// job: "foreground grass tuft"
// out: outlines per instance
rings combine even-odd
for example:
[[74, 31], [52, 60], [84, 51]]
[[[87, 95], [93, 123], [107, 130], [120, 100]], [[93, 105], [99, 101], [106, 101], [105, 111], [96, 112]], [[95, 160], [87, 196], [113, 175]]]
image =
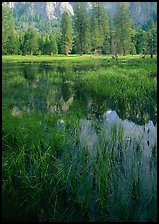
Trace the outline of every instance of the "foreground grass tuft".
[[[110, 221], [114, 222], [129, 221], [157, 221], [156, 184], [157, 146], [151, 144], [150, 139], [146, 139], [146, 146], [141, 144], [143, 140], [142, 134], [136, 138], [124, 140], [125, 134], [122, 126], [111, 125], [110, 129], [103, 129], [104, 120], [101, 115], [109, 109], [116, 110], [122, 119], [127, 118], [140, 124], [145, 124], [150, 118], [156, 122], [156, 59], [134, 59], [124, 62], [108, 62], [108, 57], [89, 58], [76, 56], [62, 57], [42, 57], [4, 56], [3, 61], [39, 61], [43, 60], [47, 62], [55, 59], [57, 63], [50, 63], [45, 71], [41, 72], [41, 67], [34, 65], [34, 69], [29, 69], [30, 65], [17, 72], [14, 68], [9, 71], [8, 66], [4, 65], [9, 73], [3, 72], [2, 146], [3, 148], [2, 161], [2, 215], [4, 221], [37, 221], [41, 222], [72, 221], [82, 222], [87, 221]], [[149, 154], [144, 153], [149, 146]], [[63, 64], [57, 60], [64, 60]], [[74, 61], [73, 65], [69, 61]], [[87, 143], [87, 139], [92, 140]]]

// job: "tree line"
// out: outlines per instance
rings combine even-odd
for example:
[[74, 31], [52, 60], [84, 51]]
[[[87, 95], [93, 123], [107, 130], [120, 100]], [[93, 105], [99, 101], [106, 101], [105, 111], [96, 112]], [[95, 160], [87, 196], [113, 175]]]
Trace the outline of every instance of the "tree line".
[[36, 55], [77, 54], [111, 54], [115, 55], [140, 54], [150, 54], [152, 58], [157, 51], [157, 26], [151, 18], [148, 32], [141, 29], [137, 31], [131, 23], [129, 12], [128, 3], [124, 2], [119, 2], [116, 12], [113, 18], [109, 15], [109, 18], [103, 2], [92, 2], [91, 10], [88, 10], [83, 2], [77, 2], [74, 8], [74, 15], [72, 16], [67, 12], [63, 12], [59, 26], [57, 29], [49, 33], [41, 34], [36, 30], [30, 26], [28, 27], [26, 31], [15, 30], [14, 19], [12, 13], [9, 8], [5, 5], [2, 6], [2, 54]]

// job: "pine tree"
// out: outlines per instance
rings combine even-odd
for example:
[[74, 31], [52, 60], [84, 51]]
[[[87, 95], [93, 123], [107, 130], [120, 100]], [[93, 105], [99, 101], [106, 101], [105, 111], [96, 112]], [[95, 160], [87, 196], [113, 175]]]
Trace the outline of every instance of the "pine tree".
[[153, 56], [157, 51], [157, 28], [154, 24], [152, 17], [150, 21], [150, 26], [149, 30], [147, 34], [147, 53], [150, 54], [150, 57], [153, 58]]
[[45, 38], [44, 50], [44, 54], [48, 55], [52, 54], [51, 53], [50, 44], [51, 46], [50, 42], [50, 38], [48, 34], [47, 34]]
[[154, 24], [154, 28], [153, 26], [151, 33], [152, 31], [153, 41], [153, 54], [157, 54], [157, 25], [155, 26]]
[[16, 54], [18, 54], [18, 37], [15, 35], [16, 34], [11, 32], [11, 35], [10, 35], [6, 44], [7, 48], [7, 54], [11, 55]]
[[134, 39], [135, 39], [135, 43], [136, 53], [139, 54], [146, 54], [146, 36], [147, 36], [146, 32], [141, 29], [137, 32], [136, 33]]
[[110, 31], [109, 27], [108, 18], [105, 6], [105, 3], [101, 2], [93, 2], [92, 5], [92, 19], [91, 17], [92, 24], [91, 26], [92, 30], [92, 39], [93, 47], [96, 53], [97, 48], [100, 52], [102, 50], [103, 53], [110, 53]]
[[73, 41], [73, 37], [72, 32], [73, 34], [72, 28], [71, 19], [68, 13], [69, 12], [65, 12], [62, 14], [61, 23], [61, 49], [63, 54], [68, 55], [68, 53], [70, 53], [72, 49]]
[[51, 34], [50, 37], [50, 48], [51, 54], [56, 55], [58, 53], [58, 49], [57, 45], [56, 38], [55, 34]]
[[9, 16], [9, 10], [7, 6], [3, 4], [2, 7], [2, 53], [5, 54], [6, 52], [6, 44], [8, 40], [9, 32], [10, 29], [8, 20]]
[[116, 53], [125, 55], [129, 53], [130, 49], [131, 35], [130, 36], [131, 28], [130, 16], [129, 14], [128, 3], [126, 2], [120, 2], [118, 4], [115, 16], [114, 22], [115, 28], [116, 46]]
[[38, 41], [38, 35], [37, 33], [33, 28], [29, 27], [24, 36], [24, 44], [23, 42], [24, 46], [23, 45], [24, 49], [24, 54], [28, 54], [31, 55], [36, 54], [39, 46]]
[[39, 53], [43, 55], [44, 53], [45, 55], [45, 48], [44, 50], [45, 43], [45, 39], [43, 35], [42, 35], [40, 36], [39, 37]]
[[74, 36], [76, 48], [78, 54], [79, 53], [81, 55], [84, 53], [90, 53], [91, 48], [90, 33], [90, 22], [88, 13], [85, 6], [84, 2], [77, 2], [74, 9], [74, 15], [73, 19], [74, 23], [74, 30], [75, 38]]
[[134, 27], [132, 27], [130, 31], [130, 39], [131, 37], [130, 46], [130, 54], [135, 55], [136, 53], [135, 43], [135, 39], [136, 31]]
[[22, 55], [26, 54], [24, 52], [24, 37], [25, 33], [22, 31], [20, 31], [18, 37], [19, 47], [18, 51], [20, 55], [24, 54]]
[[104, 40], [102, 36], [101, 38], [101, 32], [100, 28], [98, 24], [98, 21], [96, 17], [93, 17], [92, 20], [92, 29], [93, 27], [92, 32], [93, 30], [92, 35], [92, 46], [95, 54], [96, 52], [97, 54], [97, 50], [98, 52], [101, 51], [101, 47], [102, 47]]
[[14, 24], [14, 19], [12, 13], [9, 9], [4, 3], [2, 6], [2, 53], [5, 54], [16, 54], [18, 50], [17, 47], [17, 39]]
[[115, 32], [115, 28], [112, 17], [111, 17], [109, 21], [110, 21], [109, 28], [110, 26], [110, 53], [114, 55], [116, 54], [116, 39]]

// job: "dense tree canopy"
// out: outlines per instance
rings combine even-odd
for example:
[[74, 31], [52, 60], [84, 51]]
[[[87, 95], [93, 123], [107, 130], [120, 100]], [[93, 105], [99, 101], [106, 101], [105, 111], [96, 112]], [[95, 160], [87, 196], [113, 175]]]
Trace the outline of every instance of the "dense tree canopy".
[[65, 12], [62, 14], [61, 23], [61, 47], [62, 53], [67, 55], [67, 54], [71, 52], [73, 43], [73, 38], [72, 34], [73, 36], [72, 26], [71, 19], [68, 13], [69, 12]]
[[[93, 2], [90, 10], [88, 11], [84, 2], [77, 2], [74, 8], [74, 15], [72, 16], [66, 12], [63, 13], [59, 25], [55, 20], [55, 25], [52, 19], [47, 26], [39, 17], [31, 18], [27, 18], [19, 17], [19, 24], [16, 24], [17, 29], [15, 31], [15, 24], [12, 12], [4, 3], [2, 6], [2, 54], [17, 54], [30, 55], [45, 54], [49, 55], [60, 54], [87, 54], [91, 53], [106, 54], [120, 54], [124, 55], [129, 54], [148, 54], [152, 57], [157, 51], [157, 26], [152, 16], [147, 30], [139, 29], [141, 30], [136, 30], [131, 23], [128, 5], [126, 2], [120, 2], [113, 17], [107, 14], [107, 10], [103, 2]], [[40, 30], [33, 28], [30, 24], [36, 21], [40, 24]], [[26, 28], [24, 30], [20, 25], [25, 21]]]
[[38, 47], [38, 36], [37, 32], [32, 28], [30, 26], [24, 36], [24, 41], [23, 45], [24, 49], [23, 50], [25, 53], [26, 54], [32, 55], [37, 53]]
[[17, 40], [14, 25], [14, 19], [12, 14], [6, 5], [5, 4], [2, 8], [2, 53], [5, 54], [12, 54], [17, 53], [17, 48], [18, 48], [17, 44]]
[[110, 53], [110, 32], [109, 28], [108, 19], [107, 13], [103, 2], [93, 2], [92, 5], [92, 13], [91, 18], [92, 24], [91, 22], [92, 34], [92, 43], [94, 51], [96, 52], [97, 48], [98, 49], [100, 53]]
[[147, 39], [147, 53], [150, 54], [151, 58], [153, 58], [153, 54], [157, 53], [157, 27], [155, 26], [153, 21], [151, 17], [150, 24], [150, 28], [148, 32]]
[[76, 5], [75, 9], [74, 7], [74, 24], [75, 40], [75, 44], [77, 48], [77, 54], [78, 52], [81, 56], [84, 53], [88, 53], [90, 49], [90, 34], [89, 19], [88, 12], [87, 12], [85, 4], [83, 2], [79, 2]]
[[131, 39], [130, 40], [131, 25], [129, 12], [128, 8], [128, 4], [125, 2], [121, 2], [117, 4], [119, 5], [118, 6], [116, 11], [115, 20], [115, 27], [116, 45], [116, 53], [125, 55], [129, 53], [130, 49], [130, 45]]

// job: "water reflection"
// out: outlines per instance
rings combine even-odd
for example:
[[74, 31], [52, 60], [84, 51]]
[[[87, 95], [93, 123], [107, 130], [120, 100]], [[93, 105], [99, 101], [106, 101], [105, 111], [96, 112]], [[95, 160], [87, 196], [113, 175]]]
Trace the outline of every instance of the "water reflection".
[[29, 66], [25, 66], [23, 69], [23, 74], [25, 79], [31, 82], [32, 82], [36, 79], [35, 72], [37, 73], [37, 69], [33, 70], [35, 69], [33, 69]]
[[[77, 64], [70, 66], [39, 64], [22, 64], [18, 68], [16, 63], [15, 68], [3, 66], [3, 104], [12, 116], [19, 117], [23, 116], [23, 111], [30, 113], [33, 111], [40, 112], [45, 114], [50, 113], [62, 115], [57, 125], [57, 130], [66, 130], [69, 137], [69, 142], [63, 153], [67, 153], [70, 149], [72, 158], [75, 158], [83, 149], [87, 149], [90, 155], [88, 159], [89, 173], [91, 174], [94, 165], [98, 170], [98, 165], [102, 167], [100, 163], [99, 155], [101, 151], [107, 156], [112, 153], [108, 169], [112, 179], [113, 192], [107, 200], [109, 206], [106, 210], [111, 214], [111, 209], [114, 208], [114, 214], [116, 214], [116, 209], [117, 203], [122, 199], [124, 204], [126, 199], [126, 212], [128, 207], [132, 205], [133, 201], [130, 196], [144, 198], [143, 203], [139, 202], [140, 203], [136, 210], [136, 217], [141, 217], [142, 210], [142, 206], [147, 206], [147, 204], [156, 203], [156, 179], [157, 173], [156, 169], [157, 143], [157, 126], [153, 124], [156, 122], [155, 113], [154, 109], [156, 105], [155, 99], [150, 105], [142, 104], [142, 99], [138, 99], [138, 104], [130, 98], [134, 102], [128, 106], [125, 101], [117, 96], [105, 97], [97, 93], [89, 92], [80, 81], [80, 75], [84, 75], [80, 72], [82, 67]], [[76, 137], [65, 125], [65, 118], [69, 120], [71, 112], [76, 118], [80, 120], [80, 124], [81, 130], [76, 134], [79, 138], [79, 142], [77, 141], [74, 148], [71, 143], [74, 142]], [[51, 133], [44, 131], [44, 133], [50, 140]], [[75, 159], [75, 169], [78, 173], [77, 159]], [[88, 66], [82, 66], [86, 69], [90, 69]], [[91, 183], [93, 183], [93, 176], [91, 176]], [[63, 159], [61, 154], [58, 159]], [[52, 126], [49, 130], [53, 132]], [[80, 162], [85, 158], [81, 157]], [[68, 165], [68, 160], [64, 162]], [[101, 170], [104, 174], [105, 169]], [[112, 189], [107, 186], [108, 190]]]
[[136, 101], [130, 98], [129, 102], [125, 102], [124, 98], [122, 99], [115, 96], [108, 97], [100, 95], [100, 93], [90, 92], [81, 82], [79, 77], [83, 71], [98, 69], [102, 64], [82, 64], [76, 63], [64, 64], [56, 62], [55, 64], [44, 63], [36, 64], [27, 64], [23, 63], [15, 64], [3, 64], [3, 95], [9, 104], [11, 102], [10, 108], [19, 107], [19, 109], [26, 108], [30, 110], [40, 111], [46, 113], [62, 113], [70, 110], [78, 104], [81, 110], [89, 119], [92, 117], [100, 118], [104, 112], [110, 108], [116, 111], [122, 119], [128, 119], [138, 124], [144, 124], [150, 119], [156, 124], [156, 103], [155, 98], [148, 103], [142, 103], [143, 99], [136, 99]]
[[73, 95], [73, 91], [72, 88], [71, 83], [67, 82], [68, 81], [63, 81], [61, 85], [61, 94], [65, 102], [69, 100], [72, 96]]
[[[102, 121], [101, 130], [100, 132], [104, 138], [105, 135], [110, 143], [112, 140], [112, 128], [114, 127], [117, 132], [122, 132], [122, 140], [125, 144], [129, 146], [129, 152], [127, 153], [131, 153], [130, 149], [134, 150], [134, 142], [140, 146], [143, 150], [143, 155], [148, 158], [151, 157], [152, 152], [152, 148], [157, 144], [157, 125], [156, 127], [150, 119], [145, 125], [138, 125], [126, 119], [124, 120], [120, 119], [118, 115], [115, 111], [108, 110], [107, 112], [103, 114]], [[97, 147], [98, 141], [97, 133], [95, 124], [94, 120], [89, 120], [85, 118], [80, 120], [81, 128], [80, 136], [81, 142], [84, 146], [88, 146], [88, 147], [92, 154], [92, 150], [96, 147]]]
[[133, 203], [133, 199], [131, 199], [131, 195], [140, 201], [135, 212], [137, 217], [139, 214], [138, 210], [142, 209], [143, 204], [149, 204], [151, 199], [156, 208], [157, 178], [157, 125], [156, 127], [150, 119], [145, 125], [138, 125], [126, 119], [124, 120], [120, 119], [118, 115], [115, 111], [108, 110], [107, 112], [103, 114], [100, 125], [100, 131], [97, 132], [96, 124], [96, 120], [81, 119], [80, 122], [81, 129], [79, 135], [80, 141], [80, 145], [89, 151], [90, 159], [90, 163], [98, 158], [100, 151], [106, 151], [108, 156], [111, 152], [111, 159], [109, 167], [109, 171], [112, 175], [113, 185], [117, 187], [117, 191], [113, 194], [110, 200], [110, 208], [115, 206], [117, 200], [121, 200], [124, 194], [124, 198], [129, 198], [127, 202], [129, 206], [129, 204]]

